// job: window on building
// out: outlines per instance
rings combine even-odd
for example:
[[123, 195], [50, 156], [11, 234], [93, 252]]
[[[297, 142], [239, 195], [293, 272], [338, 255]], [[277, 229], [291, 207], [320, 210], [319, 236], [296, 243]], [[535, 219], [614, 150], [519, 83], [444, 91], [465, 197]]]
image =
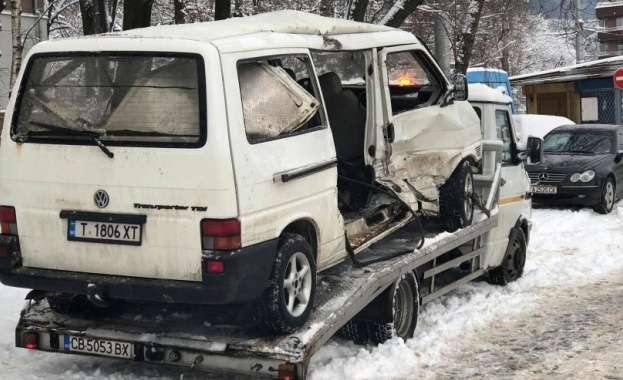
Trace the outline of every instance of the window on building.
[[617, 17], [616, 20], [616, 27], [623, 27], [623, 17]]

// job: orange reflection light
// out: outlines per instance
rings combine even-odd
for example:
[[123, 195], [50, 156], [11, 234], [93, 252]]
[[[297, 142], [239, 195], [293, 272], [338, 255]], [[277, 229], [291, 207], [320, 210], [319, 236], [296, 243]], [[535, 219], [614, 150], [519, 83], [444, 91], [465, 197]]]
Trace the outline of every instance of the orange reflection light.
[[410, 86], [414, 85], [414, 82], [412, 78], [404, 77], [398, 79], [398, 84], [401, 86]]

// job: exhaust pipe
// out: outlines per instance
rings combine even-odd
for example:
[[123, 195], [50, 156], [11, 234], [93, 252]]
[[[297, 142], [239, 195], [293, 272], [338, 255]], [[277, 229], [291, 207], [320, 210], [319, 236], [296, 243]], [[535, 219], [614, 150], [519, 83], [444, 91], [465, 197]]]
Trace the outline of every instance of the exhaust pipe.
[[110, 302], [104, 295], [104, 290], [99, 287], [95, 284], [89, 283], [87, 287], [87, 292], [86, 296], [89, 301], [96, 306], [99, 307], [105, 308], [110, 306]]

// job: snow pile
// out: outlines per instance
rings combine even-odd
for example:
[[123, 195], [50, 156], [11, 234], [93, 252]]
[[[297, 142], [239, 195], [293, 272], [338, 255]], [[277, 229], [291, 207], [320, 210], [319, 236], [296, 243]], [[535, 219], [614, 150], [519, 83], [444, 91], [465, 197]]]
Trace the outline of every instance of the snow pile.
[[599, 215], [589, 209], [582, 209], [578, 211], [542, 209], [534, 210], [533, 230], [524, 277], [506, 287], [491, 286], [483, 282], [468, 284], [447, 296], [432, 302], [422, 308], [418, 327], [414, 338], [404, 342], [400, 339], [394, 339], [378, 347], [360, 347], [348, 342], [335, 339], [324, 346], [312, 359], [310, 374], [312, 380], [343, 378], [356, 379], [391, 379], [414, 378], [423, 379], [436, 377], [435, 366], [444, 364], [444, 354], [452, 352], [455, 345], [468, 340], [470, 335], [486, 330], [491, 322], [508, 319], [530, 308], [537, 299], [547, 297], [551, 288], [570, 287], [593, 282], [597, 278], [623, 269], [623, 234], [620, 227], [623, 223], [623, 201], [610, 215]]

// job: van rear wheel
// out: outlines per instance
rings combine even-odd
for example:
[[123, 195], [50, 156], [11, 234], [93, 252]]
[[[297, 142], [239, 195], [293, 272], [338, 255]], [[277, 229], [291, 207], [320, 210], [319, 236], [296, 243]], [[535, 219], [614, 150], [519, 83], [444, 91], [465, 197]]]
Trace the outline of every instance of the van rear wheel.
[[286, 233], [281, 238], [269, 285], [255, 305], [255, 316], [258, 321], [277, 333], [292, 333], [306, 322], [312, 310], [316, 291], [316, 267], [312, 250], [309, 243], [299, 234]]
[[490, 284], [504, 286], [511, 282], [518, 280], [523, 274], [526, 258], [527, 245], [525, 235], [521, 228], [515, 227], [516, 229], [513, 239], [509, 243], [505, 256], [501, 265], [493, 269], [488, 273], [487, 280]]

